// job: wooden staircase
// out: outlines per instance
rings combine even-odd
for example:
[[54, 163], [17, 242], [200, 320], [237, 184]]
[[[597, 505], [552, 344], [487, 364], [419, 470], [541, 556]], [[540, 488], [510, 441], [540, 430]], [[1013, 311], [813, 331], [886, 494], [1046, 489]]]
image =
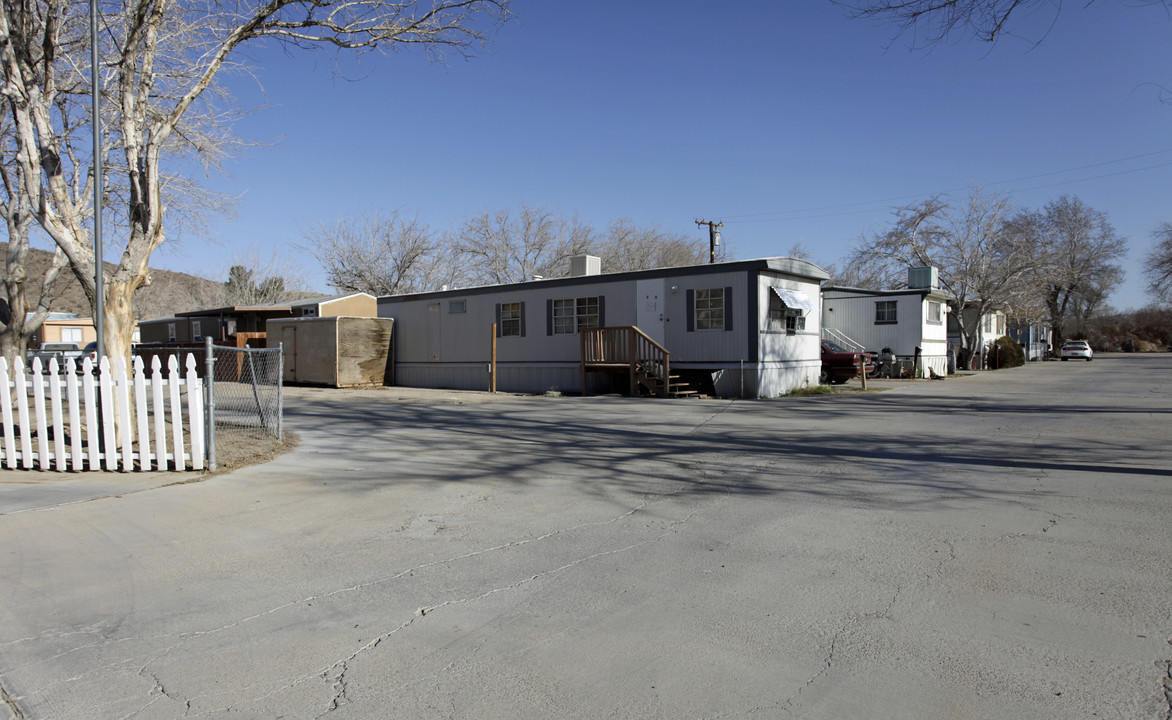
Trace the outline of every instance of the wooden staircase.
[[587, 394], [587, 374], [591, 372], [626, 373], [629, 379], [629, 394], [633, 396], [676, 397], [696, 397], [700, 394], [670, 372], [670, 352], [635, 326], [589, 328], [580, 330], [581, 354], [581, 371], [583, 394]]

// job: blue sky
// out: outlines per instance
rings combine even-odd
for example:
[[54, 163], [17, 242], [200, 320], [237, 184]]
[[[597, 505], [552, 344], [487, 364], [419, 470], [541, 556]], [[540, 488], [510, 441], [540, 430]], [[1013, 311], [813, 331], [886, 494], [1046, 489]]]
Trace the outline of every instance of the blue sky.
[[199, 266], [214, 276], [238, 255], [278, 256], [298, 263], [314, 289], [329, 292], [315, 257], [290, 245], [307, 245], [302, 228], [371, 209], [412, 214], [441, 232], [482, 211], [532, 204], [603, 227], [618, 218], [705, 238], [694, 219], [724, 220], [723, 236], [738, 259], [779, 255], [801, 241], [818, 263], [837, 262], [862, 234], [886, 228], [893, 208], [942, 192], [961, 200], [973, 184], [1008, 194], [1016, 205], [1036, 209], [1065, 192], [1104, 212], [1132, 248], [1124, 266], [1128, 279], [1111, 300], [1120, 310], [1147, 303], [1140, 264], [1158, 224], [1172, 221], [1172, 104], [1160, 104], [1158, 85], [1172, 89], [1172, 21], [1164, 7], [1069, 3], [1056, 20], [1052, 8], [1016, 18], [1015, 34], [992, 46], [962, 36], [927, 50], [911, 50], [890, 24], [850, 18], [832, 2], [759, 2], [515, 0], [515, 20], [498, 32], [490, 49], [468, 62], [457, 57], [440, 66], [408, 52], [344, 62], [340, 79], [327, 55], [254, 50], [260, 83], [233, 83], [243, 105], [266, 105], [238, 125], [240, 135], [273, 142], [233, 161], [211, 185], [241, 198], [235, 217], [212, 224], [213, 242], [188, 234], [155, 255], [155, 267], [184, 270]]

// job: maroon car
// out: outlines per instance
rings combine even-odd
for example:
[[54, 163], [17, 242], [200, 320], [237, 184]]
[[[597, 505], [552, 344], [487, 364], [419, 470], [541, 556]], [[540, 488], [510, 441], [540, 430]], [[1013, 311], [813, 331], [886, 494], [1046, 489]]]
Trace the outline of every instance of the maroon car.
[[870, 353], [846, 351], [831, 341], [821, 341], [821, 370], [820, 383], [825, 384], [841, 384], [860, 375], [860, 358], [865, 358], [866, 371], [869, 376], [874, 370], [874, 360]]

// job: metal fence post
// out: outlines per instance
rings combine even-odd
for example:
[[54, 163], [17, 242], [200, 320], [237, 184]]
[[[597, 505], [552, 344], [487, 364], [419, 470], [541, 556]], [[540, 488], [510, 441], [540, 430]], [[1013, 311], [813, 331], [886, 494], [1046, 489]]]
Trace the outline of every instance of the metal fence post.
[[213, 342], [213, 338], [209, 335], [205, 340], [206, 363], [205, 380], [206, 443], [207, 465], [210, 471], [216, 471], [215, 403], [214, 383], [215, 379], [215, 360]]
[[277, 416], [278, 440], [283, 442], [283, 341], [277, 345], [279, 350], [278, 357], [278, 364], [276, 377], [278, 409]]

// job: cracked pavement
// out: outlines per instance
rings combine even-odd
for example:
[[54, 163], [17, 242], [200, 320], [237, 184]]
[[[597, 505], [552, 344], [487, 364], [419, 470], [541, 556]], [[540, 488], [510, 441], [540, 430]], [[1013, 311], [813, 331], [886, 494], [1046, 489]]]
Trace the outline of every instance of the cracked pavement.
[[886, 384], [884, 392], [804, 399], [678, 401], [500, 396], [449, 392], [290, 390], [287, 420], [303, 441], [286, 457], [200, 482], [116, 494], [117, 475], [91, 501], [63, 503], [44, 475], [0, 470], [0, 483], [24, 483], [18, 494], [0, 496], [0, 719], [245, 717], [252, 718], [943, 718], [1172, 717], [1172, 532], [1172, 393], [1152, 380], [1172, 372], [1172, 356], [1105, 356], [1085, 365], [1053, 363], [939, 382]]

